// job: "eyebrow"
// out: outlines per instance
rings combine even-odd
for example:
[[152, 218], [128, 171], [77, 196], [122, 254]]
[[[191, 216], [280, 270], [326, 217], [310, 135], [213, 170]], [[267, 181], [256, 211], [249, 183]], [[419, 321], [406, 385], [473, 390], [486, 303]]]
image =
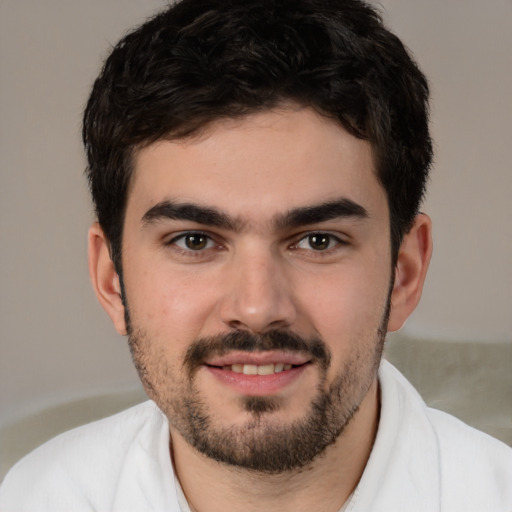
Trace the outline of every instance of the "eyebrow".
[[294, 228], [306, 225], [319, 223], [337, 219], [348, 218], [365, 219], [369, 217], [368, 211], [361, 205], [347, 198], [339, 198], [341, 199], [326, 202], [316, 205], [296, 208], [276, 218], [275, 224], [278, 229], [289, 228]]
[[[238, 218], [233, 217], [215, 208], [189, 203], [179, 203], [168, 200], [164, 200], [152, 207], [143, 215], [142, 220], [144, 227], [166, 219], [190, 221], [207, 226], [215, 227], [237, 232], [242, 231], [248, 223]], [[316, 205], [294, 208], [283, 214], [278, 214], [272, 221], [273, 226], [278, 230], [297, 227], [324, 222], [336, 219], [348, 218], [365, 219], [369, 217], [367, 210], [361, 205], [347, 198], [342, 198], [326, 202]]]
[[239, 232], [242, 228], [242, 223], [226, 214], [212, 207], [206, 207], [190, 203], [176, 203], [168, 200], [164, 200], [151, 208], [146, 212], [142, 218], [144, 226], [166, 219], [191, 221], [196, 223]]

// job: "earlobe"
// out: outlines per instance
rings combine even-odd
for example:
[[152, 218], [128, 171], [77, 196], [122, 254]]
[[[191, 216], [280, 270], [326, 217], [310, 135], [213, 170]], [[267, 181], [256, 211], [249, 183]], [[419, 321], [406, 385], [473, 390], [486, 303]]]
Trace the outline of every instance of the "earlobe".
[[117, 331], [122, 335], [126, 335], [125, 313], [122, 299], [120, 281], [110, 256], [109, 243], [100, 225], [96, 222], [90, 227], [88, 235], [88, 254], [89, 272], [93, 288], [100, 303], [111, 319]]
[[391, 298], [391, 308], [388, 326], [389, 331], [399, 330], [416, 307], [420, 299], [432, 252], [431, 220], [427, 215], [419, 214], [416, 218], [412, 228], [404, 237], [398, 255], [395, 271], [395, 278]]

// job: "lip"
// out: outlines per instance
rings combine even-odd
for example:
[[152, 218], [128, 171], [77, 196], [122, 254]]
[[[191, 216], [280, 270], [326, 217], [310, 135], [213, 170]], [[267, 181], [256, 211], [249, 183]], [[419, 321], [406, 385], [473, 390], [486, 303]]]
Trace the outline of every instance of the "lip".
[[[222, 385], [242, 396], [269, 396], [278, 394], [298, 380], [311, 365], [310, 360], [305, 355], [280, 352], [250, 353], [231, 353], [225, 356], [220, 356], [212, 359], [203, 365], [203, 369]], [[226, 368], [234, 364], [266, 365], [272, 363], [278, 363], [291, 364], [293, 368], [268, 375], [247, 375], [243, 373], [238, 373]]]
[[303, 354], [284, 351], [245, 352], [243, 351], [235, 351], [222, 356], [217, 356], [206, 360], [205, 364], [210, 367], [217, 367], [221, 368], [225, 366], [230, 366], [234, 364], [247, 364], [259, 366], [274, 363], [290, 364], [293, 366], [301, 366], [311, 361], [311, 356], [307, 356]]

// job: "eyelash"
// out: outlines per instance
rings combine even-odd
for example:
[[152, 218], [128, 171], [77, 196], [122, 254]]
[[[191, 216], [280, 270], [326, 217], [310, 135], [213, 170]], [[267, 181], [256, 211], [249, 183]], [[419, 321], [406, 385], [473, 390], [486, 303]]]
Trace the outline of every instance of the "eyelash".
[[[219, 248], [222, 247], [214, 239], [210, 234], [200, 231], [188, 231], [180, 234], [172, 238], [172, 239], [165, 243], [166, 246], [173, 246], [174, 249], [188, 256], [199, 257], [205, 250], [214, 248], [215, 246]], [[205, 241], [205, 246], [200, 248], [195, 249], [195, 250], [189, 247], [181, 247], [178, 242], [182, 241], [185, 245], [187, 237], [202, 237]]]
[[[339, 248], [339, 246], [347, 245], [347, 242], [343, 240], [339, 237], [330, 233], [321, 231], [317, 231], [315, 232], [309, 232], [303, 235], [298, 242], [292, 245], [292, 249], [297, 250], [301, 250], [310, 251], [319, 255], [332, 252]], [[327, 247], [320, 249], [315, 249], [311, 247], [311, 243], [316, 243], [312, 241], [314, 238], [318, 238], [325, 243], [325, 239], [326, 241]], [[299, 247], [304, 242], [309, 243], [309, 248]]]

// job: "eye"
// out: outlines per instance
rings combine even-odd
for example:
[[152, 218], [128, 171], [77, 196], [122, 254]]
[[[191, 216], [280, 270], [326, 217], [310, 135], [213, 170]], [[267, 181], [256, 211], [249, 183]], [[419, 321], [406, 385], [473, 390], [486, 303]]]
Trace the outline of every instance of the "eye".
[[325, 251], [334, 247], [342, 242], [340, 239], [332, 235], [325, 233], [317, 232], [319, 233], [311, 233], [301, 239], [296, 245], [297, 248], [318, 251]]
[[214, 241], [207, 235], [203, 233], [199, 232], [188, 232], [178, 236], [171, 240], [170, 244], [174, 244], [181, 249], [188, 251], [200, 251], [214, 247], [215, 245]]

